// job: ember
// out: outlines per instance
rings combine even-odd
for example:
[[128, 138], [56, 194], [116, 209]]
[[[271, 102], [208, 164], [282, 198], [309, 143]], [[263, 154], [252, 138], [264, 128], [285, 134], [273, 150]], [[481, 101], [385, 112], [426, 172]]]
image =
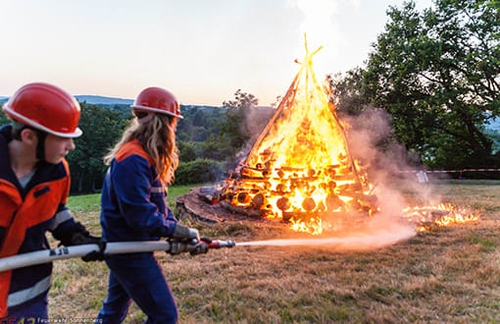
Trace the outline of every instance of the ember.
[[319, 234], [325, 229], [336, 228], [340, 222], [350, 223], [349, 216], [359, 220], [359, 214], [368, 219], [378, 210], [377, 201], [372, 184], [368, 182], [366, 174], [351, 154], [347, 145], [345, 129], [347, 125], [337, 117], [334, 105], [328, 100], [327, 90], [320, 86], [313, 71], [312, 57], [319, 49], [312, 53], [308, 53], [306, 44], [306, 56], [295, 78], [272, 118], [253, 146], [246, 160], [220, 188], [222, 196], [230, 205], [261, 210], [267, 218], [280, 218], [292, 223], [291, 230]]

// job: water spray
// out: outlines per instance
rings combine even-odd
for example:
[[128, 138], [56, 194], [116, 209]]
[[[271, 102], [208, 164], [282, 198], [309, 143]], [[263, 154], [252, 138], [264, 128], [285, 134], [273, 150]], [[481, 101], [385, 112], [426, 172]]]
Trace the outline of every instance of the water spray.
[[[263, 246], [344, 246], [355, 248], [376, 248], [389, 245], [409, 238], [415, 235], [415, 231], [407, 227], [403, 227], [398, 230], [384, 229], [375, 230], [369, 233], [359, 233], [344, 237], [335, 237], [312, 239], [285, 239], [252, 241], [236, 243], [230, 240], [224, 241], [214, 240], [207, 244], [209, 249], [231, 248], [236, 246], [240, 247]], [[98, 244], [87, 244], [33, 252], [16, 255], [0, 259], [0, 272], [60, 260], [82, 257], [92, 252], [96, 252], [100, 251]], [[122, 254], [143, 252], [164, 251], [168, 252], [175, 250], [176, 253], [191, 252], [197, 248], [197, 242], [144, 241], [138, 242], [115, 242], [107, 243], [104, 253], [106, 255]]]
[[415, 231], [408, 228], [403, 228], [399, 232], [383, 231], [374, 232], [369, 234], [365, 233], [344, 237], [335, 237], [312, 239], [286, 239], [268, 240], [244, 242], [236, 243], [236, 246], [325, 246], [338, 245], [355, 247], [364, 246], [371, 248], [379, 247], [389, 245], [409, 238], [415, 235]]

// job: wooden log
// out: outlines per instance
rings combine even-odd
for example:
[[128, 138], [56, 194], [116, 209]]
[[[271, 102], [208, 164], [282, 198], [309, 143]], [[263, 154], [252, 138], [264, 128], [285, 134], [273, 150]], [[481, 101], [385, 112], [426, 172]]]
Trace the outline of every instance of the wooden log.
[[250, 202], [249, 201], [250, 197], [247, 193], [243, 192], [240, 192], [237, 196], [237, 198], [238, 202], [243, 204], [244, 203]]
[[210, 204], [213, 204], [220, 200], [222, 196], [222, 193], [215, 187], [202, 187], [196, 194], [199, 198], [206, 202]]
[[262, 210], [260, 210], [244, 207], [231, 205], [225, 201], [222, 201], [218, 204], [222, 207], [232, 212], [251, 217], [260, 218], [264, 216], [265, 216], [266, 212]]
[[316, 206], [316, 203], [312, 197], [307, 197], [302, 203], [302, 208], [307, 211], [309, 212], [314, 210]]
[[338, 196], [334, 195], [328, 195], [325, 201], [328, 210], [331, 211], [332, 211], [344, 206], [345, 204]]
[[354, 178], [355, 178], [353, 174], [336, 174], [333, 176], [331, 176], [332, 179], [336, 181], [341, 181], [354, 180]]
[[279, 199], [278, 199], [277, 203], [277, 207], [282, 211], [284, 211], [290, 208], [291, 206], [291, 204], [287, 197], [283, 197]]
[[258, 209], [264, 204], [264, 196], [262, 194], [259, 194], [255, 195], [252, 201], [251, 206]]
[[282, 193], [286, 191], [286, 186], [283, 184], [281, 183], [277, 185], [276, 190], [277, 192]]
[[263, 182], [268, 180], [268, 178], [262, 177], [248, 176], [242, 175], [242, 180], [246, 182], [257, 181]]
[[261, 171], [261, 169], [249, 166], [246, 166], [246, 165], [242, 167], [242, 170], [246, 169], [256, 171]]
[[291, 172], [296, 171], [302, 171], [305, 169], [303, 168], [299, 168], [289, 167], [283, 166], [278, 169], [278, 170], [289, 171]]

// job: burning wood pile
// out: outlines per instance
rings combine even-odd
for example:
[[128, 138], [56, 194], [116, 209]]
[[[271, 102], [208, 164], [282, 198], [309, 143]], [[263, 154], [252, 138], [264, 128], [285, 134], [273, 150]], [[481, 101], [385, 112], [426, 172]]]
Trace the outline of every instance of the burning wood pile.
[[[287, 92], [273, 116], [253, 146], [248, 156], [219, 187], [204, 187], [191, 189], [189, 194], [177, 198], [177, 208], [181, 217], [194, 218], [206, 223], [215, 223], [242, 217], [252, 217], [280, 219], [289, 223], [292, 230], [317, 235], [327, 232], [362, 227], [380, 210], [373, 186], [368, 180], [366, 166], [362, 166], [351, 153], [347, 142], [346, 129], [348, 125], [337, 116], [335, 107], [329, 100], [329, 89], [319, 84], [314, 73], [312, 58], [319, 49], [312, 53], [308, 53], [306, 44], [306, 57]], [[399, 220], [413, 225], [418, 232], [452, 224], [477, 221], [480, 216], [471, 214], [468, 210], [449, 205], [409, 207], [401, 210]]]
[[346, 124], [338, 118], [333, 104], [329, 101], [327, 88], [319, 84], [313, 71], [312, 57], [318, 50], [312, 53], [307, 52], [306, 43], [306, 56], [295, 78], [272, 118], [253, 146], [247, 158], [219, 188], [220, 195], [219, 200], [224, 200], [232, 207], [256, 210], [263, 216], [269, 218], [280, 218], [291, 223], [291, 228], [297, 231], [319, 234], [328, 229], [336, 229], [348, 223], [352, 224], [370, 217], [378, 210], [376, 197], [373, 192], [373, 185], [368, 181], [366, 171], [351, 154], [346, 139]]

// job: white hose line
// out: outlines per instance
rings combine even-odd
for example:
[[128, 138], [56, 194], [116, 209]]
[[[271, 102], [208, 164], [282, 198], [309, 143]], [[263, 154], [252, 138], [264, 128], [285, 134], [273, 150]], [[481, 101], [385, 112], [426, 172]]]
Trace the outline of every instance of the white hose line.
[[[93, 251], [99, 251], [99, 246], [96, 244], [86, 244], [47, 250], [44, 250], [16, 255], [4, 258], [0, 258], [0, 272], [14, 269], [24, 267], [51, 262], [56, 260], [60, 260], [81, 257]], [[119, 254], [143, 252], [162, 251], [170, 250], [170, 243], [165, 241], [140, 241], [136, 242], [117, 242], [107, 243], [104, 253], [107, 255], [114, 254]]]

